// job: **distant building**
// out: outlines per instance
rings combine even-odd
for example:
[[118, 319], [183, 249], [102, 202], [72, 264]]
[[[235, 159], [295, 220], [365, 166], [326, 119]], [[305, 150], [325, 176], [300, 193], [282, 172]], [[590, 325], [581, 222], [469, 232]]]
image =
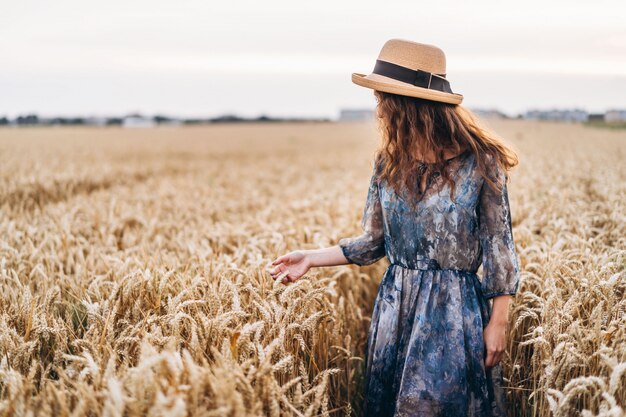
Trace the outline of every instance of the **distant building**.
[[605, 113], [605, 121], [610, 123], [613, 122], [625, 122], [626, 120], [626, 110], [610, 110]]
[[587, 112], [579, 109], [567, 110], [562, 110], [555, 109], [551, 110], [532, 110], [525, 112], [524, 119], [535, 120], [561, 121], [568, 122], [586, 122], [589, 116]]
[[339, 121], [369, 121], [374, 120], [375, 116], [375, 111], [370, 109], [341, 109], [340, 112]]
[[149, 118], [139, 115], [128, 115], [122, 119], [122, 126], [126, 128], [144, 128], [153, 127], [155, 123], [153, 119]]
[[480, 118], [491, 119], [503, 119], [508, 117], [505, 114], [498, 110], [494, 109], [488, 109], [472, 108], [471, 110], [474, 114]]
[[93, 116], [95, 117], [88, 117], [84, 119], [84, 124], [95, 126], [106, 126], [107, 122], [107, 118], [105, 117], [97, 117]]

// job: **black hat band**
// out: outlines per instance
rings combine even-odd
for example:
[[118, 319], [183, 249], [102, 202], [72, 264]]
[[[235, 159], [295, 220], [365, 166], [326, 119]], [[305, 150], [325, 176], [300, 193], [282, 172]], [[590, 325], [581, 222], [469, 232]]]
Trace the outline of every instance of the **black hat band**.
[[421, 70], [415, 70], [389, 62], [377, 59], [373, 72], [373, 73], [388, 77], [393, 79], [420, 87], [452, 94], [454, 94], [450, 87], [449, 81], [444, 78], [445, 74], [433, 74], [433, 73]]

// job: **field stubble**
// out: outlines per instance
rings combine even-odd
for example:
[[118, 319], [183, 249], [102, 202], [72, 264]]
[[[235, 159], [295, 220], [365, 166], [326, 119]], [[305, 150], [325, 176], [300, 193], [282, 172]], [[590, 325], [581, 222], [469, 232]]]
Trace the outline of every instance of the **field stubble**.
[[[360, 268], [354, 265], [312, 270], [298, 282], [285, 286], [274, 283], [264, 269], [268, 261], [288, 250], [331, 246], [344, 236], [358, 235], [377, 132], [373, 123], [285, 123], [126, 130], [117, 128], [0, 129], [0, 313], [0, 411], [5, 415], [181, 415], [218, 416], [359, 414], [361, 400], [363, 355], [373, 301], [387, 261]], [[512, 416], [623, 415], [626, 408], [626, 166], [626, 132], [598, 130], [575, 125], [494, 120], [490, 125], [518, 149], [521, 164], [511, 173], [510, 194], [514, 232], [522, 269], [522, 281], [510, 313], [508, 351], [503, 361]]]

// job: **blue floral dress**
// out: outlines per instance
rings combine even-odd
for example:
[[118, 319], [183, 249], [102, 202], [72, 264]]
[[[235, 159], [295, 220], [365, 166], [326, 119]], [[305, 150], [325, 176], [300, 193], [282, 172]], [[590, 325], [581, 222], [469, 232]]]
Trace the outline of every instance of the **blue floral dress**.
[[[349, 262], [359, 265], [368, 265], [386, 256], [390, 263], [382, 278], [375, 302], [367, 341], [364, 416], [506, 416], [501, 364], [486, 369], [483, 330], [488, 323], [492, 308], [488, 300], [497, 295], [516, 293], [519, 285], [519, 267], [512, 233], [510, 209], [506, 183], [508, 176], [492, 159], [486, 165], [495, 179], [505, 182], [500, 192], [493, 191], [476, 169], [476, 159], [470, 151], [447, 160], [447, 166], [456, 183], [455, 201], [450, 199], [448, 184], [441, 188], [442, 176], [434, 177], [416, 207], [412, 208], [383, 181], [377, 178], [378, 158], [375, 162], [362, 219], [363, 235], [341, 238], [338, 243]], [[483, 266], [482, 280], [476, 275], [481, 262]]]

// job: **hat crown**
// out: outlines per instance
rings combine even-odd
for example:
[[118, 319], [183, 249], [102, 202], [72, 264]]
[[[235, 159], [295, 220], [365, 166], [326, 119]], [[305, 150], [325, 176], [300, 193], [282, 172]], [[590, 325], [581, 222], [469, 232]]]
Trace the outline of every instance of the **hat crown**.
[[425, 44], [402, 39], [389, 39], [383, 46], [377, 59], [389, 62], [415, 70], [427, 71], [432, 73], [446, 75], [446, 60], [444, 52], [439, 48], [433, 45]]

